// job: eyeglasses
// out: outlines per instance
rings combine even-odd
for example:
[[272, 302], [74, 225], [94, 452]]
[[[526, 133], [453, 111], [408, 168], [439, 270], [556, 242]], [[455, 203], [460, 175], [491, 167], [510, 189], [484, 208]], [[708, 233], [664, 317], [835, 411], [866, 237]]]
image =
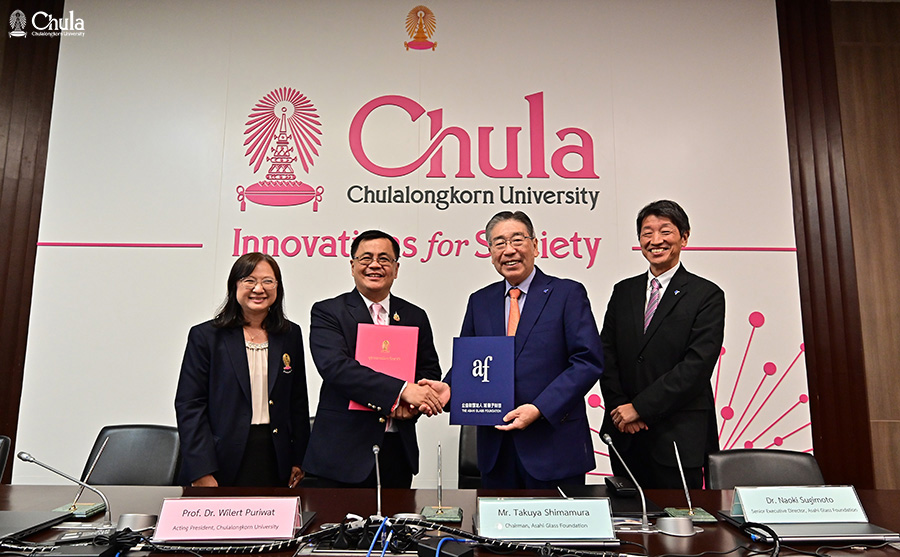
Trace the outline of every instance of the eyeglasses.
[[504, 250], [509, 244], [515, 249], [523, 247], [526, 243], [526, 241], [534, 239], [534, 237], [520, 235], [516, 235], [509, 239], [503, 238], [497, 238], [493, 240], [490, 245], [491, 249], [498, 251]]
[[239, 281], [242, 286], [247, 289], [252, 290], [260, 283], [265, 290], [271, 290], [277, 287], [278, 281], [272, 278], [264, 278], [260, 281], [253, 277], [245, 277]]
[[394, 259], [385, 255], [381, 255], [374, 257], [370, 254], [365, 254], [358, 257], [351, 258], [356, 261], [363, 266], [369, 266], [373, 261], [377, 262], [380, 266], [386, 267], [391, 265], [398, 260]]

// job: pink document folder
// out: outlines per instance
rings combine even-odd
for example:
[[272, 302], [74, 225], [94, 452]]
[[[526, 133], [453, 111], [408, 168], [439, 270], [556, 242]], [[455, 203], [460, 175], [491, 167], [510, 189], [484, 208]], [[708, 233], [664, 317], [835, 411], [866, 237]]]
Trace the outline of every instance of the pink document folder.
[[[355, 359], [361, 364], [381, 373], [409, 382], [415, 382], [415, 370], [417, 351], [418, 327], [387, 325], [362, 324], [358, 325]], [[354, 410], [372, 410], [354, 401], [350, 401], [349, 409]]]

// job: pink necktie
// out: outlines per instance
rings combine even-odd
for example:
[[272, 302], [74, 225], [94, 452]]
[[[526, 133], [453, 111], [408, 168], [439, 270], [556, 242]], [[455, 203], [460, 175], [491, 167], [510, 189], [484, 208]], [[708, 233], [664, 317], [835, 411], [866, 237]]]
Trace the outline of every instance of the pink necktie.
[[[370, 307], [370, 312], [375, 325], [388, 325], [386, 314], [382, 314], [383, 306], [379, 303], [375, 302]], [[385, 422], [385, 431], [392, 431], [392, 418], [388, 417]]]
[[648, 326], [658, 306], [660, 299], [659, 293], [661, 286], [658, 280], [655, 278], [651, 280], [651, 291], [650, 296], [644, 317], [644, 332], [646, 332]]
[[376, 302], [371, 305], [371, 313], [373, 320], [376, 325], [388, 325], [385, 315], [382, 314], [383, 307], [381, 304]]

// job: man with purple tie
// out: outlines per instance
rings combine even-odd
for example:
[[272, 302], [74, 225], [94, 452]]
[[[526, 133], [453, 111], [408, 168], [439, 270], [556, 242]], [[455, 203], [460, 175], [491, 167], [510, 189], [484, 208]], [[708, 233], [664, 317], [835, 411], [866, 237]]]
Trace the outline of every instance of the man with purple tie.
[[[676, 202], [661, 200], [649, 204], [639, 212], [636, 223], [642, 253], [649, 263], [649, 271], [615, 284], [601, 331], [606, 367], [600, 383], [607, 414], [600, 433], [609, 434], [642, 488], [681, 489], [682, 483], [673, 443], [677, 444], [689, 488], [702, 488], [703, 467], [710, 451], [718, 450], [715, 404], [710, 382], [723, 342], [725, 307], [724, 293], [717, 285], [686, 270], [680, 263], [680, 251], [687, 245], [690, 228], [688, 216]], [[611, 461], [614, 474], [628, 476], [622, 464], [615, 457]]]

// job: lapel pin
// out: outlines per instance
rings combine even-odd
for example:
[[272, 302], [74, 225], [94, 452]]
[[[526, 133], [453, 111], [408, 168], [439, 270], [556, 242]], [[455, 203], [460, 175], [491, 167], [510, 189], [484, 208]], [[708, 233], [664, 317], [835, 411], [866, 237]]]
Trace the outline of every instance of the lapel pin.
[[544, 288], [543, 293], [545, 293], [545, 294], [549, 292], [549, 288], [545, 289]]
[[675, 290], [674, 293], [674, 295], [678, 295], [680, 291], [681, 290]]
[[400, 318], [397, 312], [395, 310], [395, 313], [393, 315], [393, 319], [395, 322], [399, 322], [400, 320]]
[[288, 374], [291, 373], [292, 369], [290, 365], [290, 361], [291, 361], [289, 354], [285, 353], [283, 356], [284, 370], [283, 368], [284, 373]]

